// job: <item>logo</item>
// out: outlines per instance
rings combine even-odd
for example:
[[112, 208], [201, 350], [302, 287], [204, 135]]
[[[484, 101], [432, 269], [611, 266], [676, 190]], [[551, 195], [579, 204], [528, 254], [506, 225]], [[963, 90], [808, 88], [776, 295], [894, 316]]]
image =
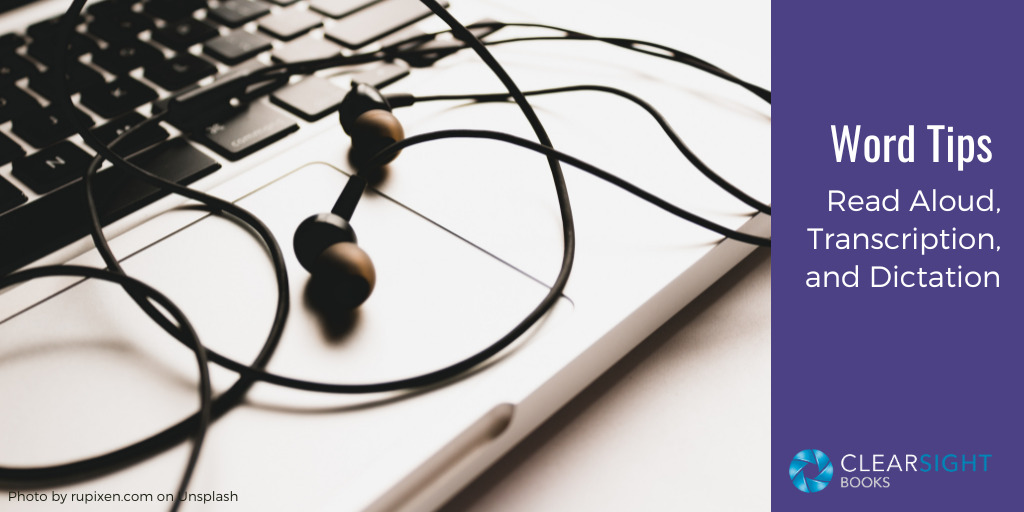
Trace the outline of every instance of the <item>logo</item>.
[[796, 488], [805, 493], [813, 493], [823, 490], [833, 478], [833, 466], [827, 455], [821, 451], [808, 449], [801, 451], [795, 455], [790, 465], [789, 474], [792, 482]]

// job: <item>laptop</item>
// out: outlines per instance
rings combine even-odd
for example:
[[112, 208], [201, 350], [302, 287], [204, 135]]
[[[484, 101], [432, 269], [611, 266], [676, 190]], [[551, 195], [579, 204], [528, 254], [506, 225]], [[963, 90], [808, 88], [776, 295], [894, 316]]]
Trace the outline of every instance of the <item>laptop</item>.
[[[278, 236], [288, 259], [292, 306], [280, 345], [267, 367], [275, 373], [324, 382], [365, 383], [399, 379], [444, 367], [486, 346], [509, 330], [540, 301], [559, 272], [562, 234], [555, 192], [544, 157], [492, 141], [448, 140], [407, 148], [363, 197], [351, 221], [379, 276], [373, 295], [352, 315], [322, 315], [304, 293], [309, 277], [291, 253], [290, 238], [303, 218], [329, 210], [352, 174], [348, 142], [331, 108], [355, 80], [418, 95], [500, 92], [502, 86], [471, 51], [424, 61], [350, 66], [297, 77], [254, 100], [217, 130], [182, 131], [166, 123], [139, 140], [137, 163], [253, 211]], [[578, 234], [576, 262], [564, 294], [541, 320], [496, 357], [443, 384], [408, 391], [355, 395], [321, 394], [256, 383], [243, 402], [211, 425], [182, 510], [435, 510], [754, 249], [674, 217], [579, 169], [564, 167]], [[151, 321], [118, 286], [93, 280], [51, 277], [0, 290], [0, 408], [0, 467], [23, 468], [58, 465], [107, 453], [150, 436], [192, 413], [198, 407], [194, 356]], [[72, 46], [78, 56], [70, 71], [78, 109], [107, 136], [152, 113], [152, 103], [185, 88], [264, 65], [308, 58], [317, 52], [354, 53], [405, 36], [447, 28], [412, 0], [346, 1], [305, 0], [178, 2], [108, 0], [90, 3]], [[129, 274], [153, 286], [183, 308], [205, 345], [237, 360], [249, 361], [258, 353], [274, 316], [275, 280], [267, 252], [248, 230], [179, 197], [140, 193], [105, 210], [111, 247]], [[49, 90], [39, 78], [49, 57], [39, 48], [68, 1], [8, 2], [0, 18], [5, 99], [0, 127], [3, 273], [45, 264], [103, 265], [81, 227], [86, 216], [76, 175], [33, 171], [80, 166], [93, 152], [50, 116]], [[770, 204], [770, 106], [738, 87], [671, 62], [585, 41], [537, 41], [494, 45], [493, 52], [524, 90], [584, 83], [610, 84], [629, 90], [661, 109], [698, 155], [741, 189]], [[683, 159], [648, 115], [631, 103], [592, 92], [530, 98], [557, 147], [731, 229], [770, 237], [770, 220], [714, 186]], [[450, 5], [459, 20], [536, 21], [613, 36], [633, 36], [679, 47], [770, 89], [770, 41], [738, 41], [733, 49], [695, 48], [682, 26], [699, 33], [731, 24], [725, 8], [631, 3], [629, 19], [610, 19], [607, 5], [463, 0]], [[45, 483], [0, 482], [18, 508], [168, 509], [191, 448], [187, 442], [105, 472]], [[394, 111], [409, 135], [453, 128], [489, 129], [534, 138], [514, 104], [430, 102]], [[228, 389], [238, 375], [211, 365], [214, 393]], [[503, 28], [485, 39], [552, 34]]]

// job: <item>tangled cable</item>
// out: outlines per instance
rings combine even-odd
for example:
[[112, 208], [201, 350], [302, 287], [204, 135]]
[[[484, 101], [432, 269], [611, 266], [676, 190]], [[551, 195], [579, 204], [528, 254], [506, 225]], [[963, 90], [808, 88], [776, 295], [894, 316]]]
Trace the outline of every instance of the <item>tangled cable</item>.
[[[143, 440], [95, 457], [52, 466], [24, 468], [0, 467], [0, 479], [28, 484], [80, 478], [113, 470], [192, 439], [192, 448], [178, 487], [178, 497], [186, 493], [209, 425], [241, 402], [254, 382], [261, 381], [291, 388], [326, 393], [369, 393], [410, 389], [439, 383], [461, 374], [504, 350], [537, 322], [561, 297], [572, 269], [575, 251], [575, 232], [569, 196], [560, 163], [566, 163], [594, 175], [670, 213], [734, 239], [758, 245], [770, 245], [770, 239], [731, 230], [679, 208], [606, 171], [557, 150], [525, 96], [584, 90], [609, 92], [631, 100], [652, 115], [683, 155], [709, 179], [758, 211], [770, 214], [770, 206], [755, 200], [713, 172], [697, 158], [652, 107], [629, 93], [602, 86], [575, 86], [524, 93], [488, 51], [485, 44], [434, 0], [421, 0], [448, 25], [458, 44], [455, 50], [472, 49], [500, 80], [508, 92], [499, 94], [420, 97], [417, 101], [468, 99], [476, 101], [514, 101], [533, 128], [537, 142], [502, 133], [476, 130], [447, 130], [414, 136], [385, 148], [370, 160], [371, 167], [406, 147], [440, 139], [480, 138], [497, 140], [546, 155], [559, 207], [564, 246], [558, 273], [544, 297], [511, 331], [477, 352], [443, 368], [403, 379], [369, 384], [322, 383], [270, 373], [264, 370], [280, 341], [290, 308], [288, 276], [282, 251], [273, 233], [259, 218], [238, 205], [164, 179], [137, 166], [116, 151], [119, 143], [136, 131], [165, 119], [171, 113], [159, 112], [124, 133], [108, 145], [100, 141], [74, 113], [67, 80], [58, 80], [54, 102], [89, 147], [97, 153], [84, 175], [86, 203], [90, 219], [90, 235], [107, 268], [101, 269], [73, 266], [49, 266], [20, 271], [0, 278], [0, 289], [48, 276], [74, 276], [110, 282], [119, 285], [159, 327], [194, 352], [199, 371], [200, 407], [194, 414]], [[105, 159], [131, 176], [157, 188], [202, 203], [214, 213], [226, 216], [252, 229], [268, 251], [274, 269], [277, 298], [273, 322], [257, 356], [246, 365], [204, 347], [185, 315], [172, 301], [158, 291], [125, 273], [104, 235], [94, 194], [94, 176]], [[563, 31], [564, 36], [519, 38], [487, 42], [492, 45], [531, 40], [570, 39], [598, 41], [689, 65], [742, 86], [770, 103], [770, 92], [741, 80], [704, 61], [670, 48], [635, 40], [597, 37], [545, 25], [489, 22], [472, 26], [521, 26]], [[238, 80], [235, 85], [243, 91], [248, 84], [337, 66], [386, 60], [426, 52], [411, 45], [444, 32], [410, 38], [373, 52], [266, 67]], [[66, 47], [86, 0], [73, 0], [57, 29], [53, 77], [66, 77], [69, 56]], [[208, 365], [210, 361], [239, 374], [235, 383], [217, 397], [212, 396]], [[175, 499], [170, 508], [175, 511], [181, 502]]]

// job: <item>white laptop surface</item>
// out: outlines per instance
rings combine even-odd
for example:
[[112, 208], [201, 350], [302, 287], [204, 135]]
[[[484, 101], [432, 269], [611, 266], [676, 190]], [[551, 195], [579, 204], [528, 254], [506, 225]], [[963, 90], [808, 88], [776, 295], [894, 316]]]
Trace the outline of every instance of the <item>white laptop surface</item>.
[[[563, 298], [531, 331], [494, 359], [442, 387], [356, 396], [311, 393], [257, 383], [241, 405], [212, 424], [189, 492], [231, 497], [230, 501], [183, 503], [183, 510], [427, 510], [438, 507], [644, 338], [754, 249], [681, 220], [568, 165], [565, 171], [578, 234], [576, 263]], [[326, 382], [363, 383], [397, 379], [443, 367], [492, 343], [535, 306], [558, 273], [562, 235], [554, 189], [543, 157], [492, 141], [445, 141], [408, 148], [390, 167], [386, 181], [366, 193], [351, 222], [378, 269], [378, 287], [368, 302], [349, 318], [325, 320], [304, 299], [307, 275], [290, 252], [292, 232], [301, 219], [330, 209], [352, 171], [346, 159], [349, 143], [333, 114], [314, 122], [293, 118], [300, 130], [234, 163], [201, 143], [191, 144], [223, 167], [192, 185], [251, 209], [274, 231], [288, 255], [292, 305], [285, 334], [267, 369], [277, 373]], [[38, 280], [0, 293], [0, 467], [46, 466], [95, 456], [145, 438], [197, 409], [193, 354], [162, 331], [115, 285], [67, 278]], [[258, 353], [274, 315], [274, 279], [270, 260], [258, 240], [238, 225], [170, 196], [127, 216], [106, 229], [127, 272], [163, 291], [185, 310], [206, 346], [246, 362]], [[714, 169], [752, 196], [770, 204], [770, 106], [738, 87], [671, 62], [588, 42], [557, 41], [497, 45], [492, 51], [524, 90], [589, 82], [626, 88], [660, 109], [694, 151]], [[558, 148], [640, 185], [673, 203], [734, 229], [770, 237], [770, 221], [719, 189], [688, 164], [644, 111], [619, 98], [592, 92], [530, 98]], [[770, 40], [744, 36], [770, 32], [731, 26], [728, 6], [646, 1], [620, 5], [622, 18], [594, 17], [589, 2], [461, 2], [451, 8], [460, 20], [536, 21], [603, 35], [650, 39], [691, 53], [770, 90]], [[169, 504], [144, 498], [174, 492], [188, 456], [188, 442], [94, 478], [27, 486], [0, 481], [3, 491], [47, 495], [49, 502], [9, 501], [27, 510], [67, 509], [51, 499], [56, 494], [141, 496], [142, 502], [89, 503], [102, 510], [163, 510]], [[438, 102], [395, 110], [408, 135], [446, 128], [481, 128], [534, 138], [521, 113], [512, 103]], [[385, 90], [419, 95], [501, 91], [501, 85], [475, 55], [467, 51], [412, 72]], [[9, 33], [63, 11], [66, 1], [37, 3], [0, 15], [0, 32]], [[37, 261], [103, 266], [87, 240], [80, 240]], [[237, 375], [214, 366], [214, 391], [228, 387]], [[344, 88], [355, 70], [337, 70], [323, 75]], [[5, 163], [0, 175], [36, 199]], [[432, 32], [446, 27], [429, 18], [416, 26]], [[307, 8], [309, 1], [284, 7], [270, 3], [272, 11]], [[732, 34], [727, 45], [700, 42]], [[9, 121], [0, 130], [20, 140]]]

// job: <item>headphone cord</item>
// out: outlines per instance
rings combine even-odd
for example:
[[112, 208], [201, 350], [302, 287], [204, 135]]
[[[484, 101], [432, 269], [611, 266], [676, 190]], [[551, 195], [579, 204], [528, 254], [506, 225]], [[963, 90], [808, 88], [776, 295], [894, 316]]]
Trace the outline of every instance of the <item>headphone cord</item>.
[[[30, 481], [41, 482], [73, 478], [84, 478], [101, 471], [108, 471], [167, 449], [181, 442], [193, 431], [197, 434], [193, 447], [194, 455], [187, 461], [178, 495], [185, 491], [198, 459], [199, 449], [208, 424], [241, 402], [254, 381], [243, 376], [225, 392], [209, 403], [204, 402], [200, 411], [157, 434], [143, 440], [99, 456], [49, 467], [25, 468], [0, 467], [0, 479], [23, 482]], [[276, 348], [282, 334], [289, 307], [289, 287], [283, 254], [272, 233], [258, 218], [234, 204], [160, 178], [129, 162], [105, 145], [75, 116], [66, 80], [56, 79], [58, 90], [54, 102], [85, 142], [98, 152], [85, 177], [87, 194], [92, 196], [91, 177], [104, 159], [110, 160], [116, 167], [162, 190], [169, 191], [208, 205], [211, 209], [229, 214], [251, 227], [265, 243], [273, 261], [278, 285], [278, 300], [273, 325], [266, 341], [252, 364], [255, 369], [265, 366]], [[148, 302], [155, 293], [141, 293], [132, 285], [123, 285], [137, 281], [124, 274], [112, 253], [99, 226], [93, 197], [86, 199], [90, 209], [92, 236], [102, 241], [97, 247], [106, 262], [114, 262], [110, 270], [97, 270], [82, 277], [95, 277], [121, 284], [138, 304], [146, 304], [142, 309], [177, 340], [185, 342], [191, 338], [182, 329], [189, 325], [183, 314], [174, 325]], [[56, 35], [54, 69], [54, 77], [66, 77], [67, 43], [86, 0], [74, 0], [65, 15], [61, 17]], [[8, 275], [0, 283], [13, 283], [39, 277], [35, 269]], [[142, 125], [138, 125], [120, 135], [122, 140]], [[208, 352], [199, 348], [204, 358], [204, 366]], [[175, 500], [171, 510], [176, 510], [180, 502]], [[54, 273], [70, 267], [55, 267]], [[168, 300], [175, 311], [181, 311]], [[160, 305], [170, 309], [158, 300]]]
[[[693, 152], [683, 141], [660, 112], [644, 100], [626, 91], [612, 87], [600, 85], [574, 85], [537, 90], [524, 91], [524, 95], [529, 96], [581, 91], [595, 91], [613, 94], [631, 101], [642, 108], [657, 122], [664, 132], [686, 159], [706, 177], [734, 197], [758, 211], [770, 215], [771, 207], [750, 196], [712, 170], [700, 159]], [[505, 93], [493, 94], [460, 94], [423, 96], [401, 95], [388, 95], [387, 99], [395, 108], [422, 102], [469, 100], [480, 103], [487, 102], [503, 102], [508, 100], [509, 95]]]
[[568, 164], [609, 183], [671, 214], [722, 235], [727, 238], [754, 245], [771, 247], [771, 239], [748, 234], [730, 229], [672, 204], [665, 200], [613, 174], [585, 161], [550, 147], [506, 133], [485, 130], [454, 129], [436, 131], [408, 137], [385, 148], [374, 159], [396, 153], [408, 147], [435, 140], [458, 138], [489, 139], [504, 142], [542, 154]]
[[[512, 143], [547, 155], [558, 198], [563, 230], [563, 257], [558, 276], [545, 297], [512, 331], [481, 351], [453, 365], [416, 377], [383, 383], [355, 385], [310, 383], [267, 373], [263, 369], [277, 347], [289, 308], [287, 275], [281, 250], [270, 230], [254, 215], [234, 204], [158, 177], [140, 168], [116, 153], [101, 141], [74, 115], [66, 80], [58, 80], [61, 94], [57, 95], [55, 102], [83, 139], [97, 154], [84, 177], [93, 238], [109, 270], [74, 267], [46, 267], [19, 272], [0, 279], [0, 288], [47, 275], [76, 275], [119, 283], [150, 317], [175, 338], [193, 349], [200, 364], [201, 410], [150, 438], [94, 458], [45, 468], [0, 468], [0, 480], [35, 481], [87, 476], [87, 473], [108, 470], [173, 446], [193, 433], [195, 441], [179, 487], [179, 496], [187, 489], [209, 423], [239, 403], [253, 383], [258, 380], [314, 391], [349, 393], [366, 393], [431, 385], [458, 375], [495, 355], [518, 338], [546, 313], [562, 294], [571, 270], [575, 245], [575, 236], [569, 199], [559, 161], [564, 161], [605, 179], [684, 218], [689, 214], [625, 182], [593, 166], [555, 150], [542, 125], [523, 94], [480, 41], [434, 0], [421, 1], [453, 28], [451, 32], [475, 50], [509, 90], [503, 99], [511, 98], [518, 104], [537, 135], [539, 143], [498, 133], [467, 130], [455, 130], [419, 135], [386, 149], [381, 154], [431, 140], [458, 137], [489, 138]], [[202, 347], [183, 313], [168, 299], [146, 285], [124, 274], [102, 232], [92, 188], [92, 177], [104, 159], [150, 185], [205, 204], [216, 213], [224, 213], [251, 227], [265, 244], [273, 262], [278, 285], [278, 301], [273, 325], [261, 350], [251, 365], [243, 365]], [[60, 58], [55, 60], [54, 73], [56, 77], [66, 76], [66, 47], [85, 0], [73, 0], [58, 29], [56, 47]], [[240, 373], [239, 379], [228, 391], [211, 400], [205, 358]], [[370, 62], [383, 59], [382, 54], [366, 54], [301, 63], [309, 73], [331, 62]], [[625, 40], [603, 39], [567, 31], [569, 37], [599, 40], [644, 53], [661, 56], [653, 52], [628, 46]], [[718, 69], [691, 56], [692, 62], [682, 62], [714, 74], [720, 73]], [[162, 116], [157, 115], [121, 135], [120, 141], [145, 124], [159, 122]], [[153, 306], [152, 299], [173, 317], [174, 323]], [[287, 69], [288, 64], [262, 70]], [[672, 60], [687, 60], [680, 52]], [[762, 245], [765, 239], [748, 241]]]
[[[0, 278], [0, 289], [42, 277], [63, 276], [89, 278], [116, 283], [136, 296], [157, 302], [177, 323], [178, 338], [194, 353], [199, 372], [198, 390], [200, 401], [199, 411], [194, 415], [194, 420], [178, 430], [176, 441], [186, 438], [191, 433], [193, 441], [188, 460], [178, 487], [179, 497], [186, 492], [194, 470], [209, 426], [212, 420], [212, 391], [206, 351], [184, 313], [168, 298], [157, 290], [138, 280], [120, 273], [88, 267], [63, 265], [38, 267], [17, 272]], [[0, 480], [15, 481], [50, 481], [70, 475], [85, 475], [97, 470], [121, 464], [125, 461], [120, 450], [102, 455], [52, 468], [16, 468], [0, 467]], [[132, 446], [151, 447], [147, 439]], [[176, 510], [181, 502], [174, 499], [171, 511]]]
[[[665, 59], [695, 68], [735, 84], [751, 92], [766, 102], [771, 104], [771, 91], [739, 78], [711, 63], [685, 52], [657, 43], [641, 40], [617, 37], [603, 37], [555, 26], [536, 23], [481, 21], [469, 25], [470, 28], [490, 28], [499, 29], [508, 27], [535, 28], [562, 32], [562, 35], [550, 36], [528, 36], [497, 40], [483, 41], [484, 46], [494, 46], [512, 43], [536, 41], [591, 41], [600, 42], [650, 56]], [[416, 36], [389, 45], [379, 50], [390, 58], [400, 58], [411, 55], [420, 56], [437, 54], [439, 50], [435, 48], [419, 49], [415, 46], [452, 32], [450, 29]], [[443, 49], [443, 51], [458, 51], [468, 48], [464, 45], [456, 45]], [[358, 54], [350, 57], [357, 60], [370, 54]], [[286, 69], [289, 65], [282, 65], [276, 67]]]

